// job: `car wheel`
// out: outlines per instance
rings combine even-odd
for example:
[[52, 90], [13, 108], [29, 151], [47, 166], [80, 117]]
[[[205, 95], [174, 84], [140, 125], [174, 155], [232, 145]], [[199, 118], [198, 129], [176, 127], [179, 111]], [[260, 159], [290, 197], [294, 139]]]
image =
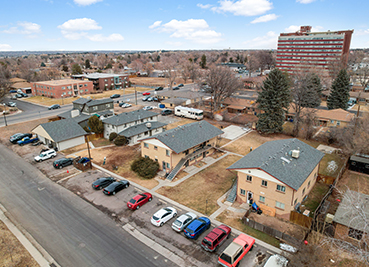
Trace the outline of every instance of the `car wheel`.
[[125, 187], [126, 188], [129, 186], [126, 184]]
[[60, 164], [59, 169], [62, 169], [64, 167], [61, 165]]
[[254, 247], [254, 246], [253, 244], [249, 251], [252, 251]]
[[197, 234], [194, 238], [194, 240], [197, 240], [198, 239], [198, 235]]
[[210, 227], [210, 223], [207, 227], [208, 230]]
[[117, 193], [115, 192], [111, 193], [114, 195]]
[[51, 158], [54, 158], [56, 156], [52, 155]]
[[136, 208], [137, 211], [140, 207], [139, 204]]
[[150, 203], [152, 200], [151, 196], [148, 200]]
[[214, 252], [217, 252], [219, 246], [216, 246], [216, 249], [215, 247]]
[[174, 213], [173, 217], [176, 217], [177, 215], [177, 213]]
[[163, 222], [159, 225], [162, 226], [163, 226], [164, 223]]

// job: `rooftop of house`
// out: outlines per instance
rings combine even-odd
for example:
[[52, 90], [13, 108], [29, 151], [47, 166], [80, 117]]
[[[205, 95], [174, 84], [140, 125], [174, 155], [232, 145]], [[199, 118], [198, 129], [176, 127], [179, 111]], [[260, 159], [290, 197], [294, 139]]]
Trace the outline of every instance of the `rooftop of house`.
[[82, 104], [80, 105], [86, 104], [88, 107], [98, 105], [112, 103], [114, 102], [113, 99], [108, 98], [102, 99], [95, 99], [97, 100], [85, 98], [80, 97], [80, 98], [75, 101], [73, 101], [73, 104]]
[[[288, 186], [295, 190], [299, 189], [303, 183], [323, 158], [324, 154], [318, 150], [297, 139], [286, 139], [266, 142], [226, 169], [232, 170], [243, 169], [259, 169], [264, 171]], [[298, 154], [297, 158], [294, 154]]]
[[39, 134], [36, 129], [39, 127], [42, 127], [54, 142], [58, 142], [68, 140], [77, 137], [86, 135], [87, 133], [77, 122], [72, 119], [61, 119], [63, 120], [59, 120], [41, 124], [33, 129], [32, 132], [35, 130], [36, 133]]
[[369, 231], [367, 219], [369, 215], [369, 195], [364, 194], [354, 191], [348, 189], [344, 194], [343, 199], [340, 203], [334, 217], [333, 221], [339, 224], [358, 230], [363, 231], [368, 233]]
[[156, 139], [163, 143], [171, 149], [176, 153], [180, 153], [205, 142], [224, 133], [223, 131], [214, 126], [208, 122], [203, 120], [204, 121], [196, 122], [184, 125], [178, 127], [153, 136], [144, 139], [144, 140], [151, 139]]
[[62, 80], [57, 80], [43, 81], [33, 82], [37, 84], [42, 84], [51, 86], [64, 85], [76, 84], [88, 82], [90, 81], [83, 81], [83, 82], [78, 80], [72, 79], [60, 79]]
[[[349, 122], [352, 121], [355, 116], [355, 114], [351, 112], [341, 109], [334, 109], [330, 110], [314, 108], [304, 108], [302, 111], [303, 114], [308, 113], [314, 112], [317, 119], [333, 120], [345, 122]], [[290, 114], [295, 114], [294, 109], [290, 105], [288, 112]]]
[[28, 82], [24, 79], [15, 77], [13, 78], [11, 78], [9, 79], [11, 83], [24, 82]]
[[152, 121], [154, 122], [147, 122], [135, 125], [128, 128], [118, 133], [118, 135], [120, 135], [124, 136], [128, 138], [129, 137], [135, 136], [139, 134], [144, 133], [150, 130], [154, 130], [160, 128], [161, 128], [167, 125], [168, 124], [156, 121]]
[[31, 88], [31, 83], [24, 81], [20, 82], [15, 82], [15, 83], [11, 85], [11, 88], [19, 89], [26, 88]]
[[115, 116], [113, 116], [104, 120], [103, 121], [104, 124], [108, 124], [115, 125], [117, 126], [136, 121], [156, 116], [159, 114], [151, 111], [147, 111], [140, 109], [141, 110], [136, 110], [134, 111], [121, 113]]

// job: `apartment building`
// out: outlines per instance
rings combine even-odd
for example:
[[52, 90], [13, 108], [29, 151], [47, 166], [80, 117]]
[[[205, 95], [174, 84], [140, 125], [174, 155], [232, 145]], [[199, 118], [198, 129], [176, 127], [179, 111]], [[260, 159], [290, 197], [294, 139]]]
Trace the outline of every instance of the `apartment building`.
[[89, 81], [80, 81], [72, 79], [61, 79], [63, 80], [40, 81], [31, 83], [32, 94], [36, 96], [42, 96], [52, 98], [57, 98], [77, 96], [81, 96], [92, 93], [93, 87], [93, 83]]
[[129, 82], [129, 76], [126, 74], [117, 74], [97, 73], [93, 73], [89, 74], [86, 74], [72, 75], [72, 79], [87, 80], [93, 82], [93, 86], [94, 90], [98, 91], [101, 90], [108, 90], [121, 89], [127, 87]]

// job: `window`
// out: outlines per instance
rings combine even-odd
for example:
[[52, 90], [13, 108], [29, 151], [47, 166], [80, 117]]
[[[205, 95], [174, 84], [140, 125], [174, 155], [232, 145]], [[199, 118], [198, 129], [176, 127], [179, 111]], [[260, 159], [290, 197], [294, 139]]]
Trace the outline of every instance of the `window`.
[[265, 204], [265, 197], [261, 196], [259, 196], [259, 200], [260, 202], [264, 202]]
[[67, 86], [67, 89], [71, 89], [72, 87], [71, 86]]
[[244, 196], [245, 194], [245, 190], [244, 189], [240, 189], [240, 194]]
[[144, 143], [144, 147], [147, 148], [149, 148], [149, 145], [146, 143]]
[[302, 195], [306, 194], [305, 193], [305, 187], [302, 192]]
[[340, 121], [337, 121], [336, 125], [339, 126], [340, 125]]
[[294, 200], [294, 205], [296, 205], [297, 201], [297, 199]]
[[87, 87], [87, 84], [83, 85], [86, 87]]
[[168, 150], [166, 150], [166, 156], [170, 156], [170, 151]]
[[285, 206], [286, 205], [280, 202], [276, 201], [276, 207], [284, 210]]
[[98, 110], [98, 106], [93, 106], [93, 110], [95, 111]]
[[246, 181], [247, 181], [251, 182], [252, 180], [252, 176], [248, 175], [247, 174]]
[[267, 187], [267, 181], [263, 180], [262, 181], [262, 186]]
[[149, 158], [149, 156], [147, 155], [145, 155], [145, 158]]
[[285, 192], [285, 188], [286, 190], [285, 186], [279, 185], [277, 185], [277, 191]]
[[362, 231], [351, 228], [350, 227], [348, 234], [348, 236], [355, 239], [360, 240], [362, 239], [363, 233]]
[[154, 146], [154, 149], [157, 150], [158, 149], [157, 146]]
[[170, 168], [170, 164], [168, 163], [166, 163], [168, 170]]
[[148, 132], [145, 132], [144, 134], [145, 136], [148, 135]]
[[62, 90], [66, 89], [64, 88], [66, 87], [62, 87]]
[[111, 104], [106, 104], [106, 108], [110, 108], [111, 106]]
[[308, 183], [308, 189], [310, 186], [310, 180]]

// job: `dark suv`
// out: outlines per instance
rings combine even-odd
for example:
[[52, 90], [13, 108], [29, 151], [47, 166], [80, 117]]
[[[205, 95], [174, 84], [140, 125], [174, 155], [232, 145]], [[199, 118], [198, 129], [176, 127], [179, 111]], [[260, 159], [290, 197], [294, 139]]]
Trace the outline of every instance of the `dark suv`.
[[99, 190], [106, 187], [117, 180], [112, 177], [103, 177], [98, 179], [94, 182], [93, 181], [92, 188]]
[[161, 115], [163, 116], [173, 114], [173, 111], [169, 109], [165, 109], [161, 111]]
[[162, 87], [159, 87], [155, 88], [155, 91], [159, 91], [165, 89]]
[[53, 164], [54, 168], [58, 168], [60, 169], [66, 166], [72, 165], [73, 163], [73, 158], [60, 158], [62, 159], [58, 159], [53, 162]]
[[27, 137], [31, 138], [32, 136], [32, 134], [30, 133], [17, 133], [13, 135], [12, 135], [9, 140], [11, 143], [16, 144], [17, 142], [17, 141], [21, 140], [26, 137]]

